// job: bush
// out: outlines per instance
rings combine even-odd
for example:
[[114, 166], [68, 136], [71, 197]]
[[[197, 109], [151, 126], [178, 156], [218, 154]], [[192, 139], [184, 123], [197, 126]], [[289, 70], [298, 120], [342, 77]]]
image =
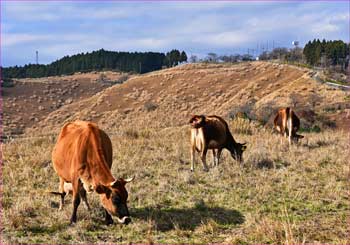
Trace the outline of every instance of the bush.
[[3, 78], [5, 79], [1, 80], [1, 87], [7, 88], [12, 87], [14, 87], [14, 83], [12, 79], [7, 78]]
[[278, 108], [276, 108], [270, 104], [265, 104], [267, 105], [263, 106], [256, 110], [255, 115], [255, 119], [261, 123], [261, 124], [265, 125], [269, 123], [273, 123], [273, 118], [276, 113], [278, 110]]
[[315, 133], [319, 133], [321, 132], [321, 128], [317, 125], [311, 125], [313, 126], [308, 126], [304, 127], [306, 126], [300, 128], [299, 132], [307, 132], [311, 133], [311, 132]]
[[123, 75], [121, 76], [116, 80], [111, 83], [114, 84], [121, 84], [125, 82], [127, 79], [128, 81], [129, 76], [127, 75]]
[[153, 111], [157, 109], [158, 105], [152, 102], [146, 102], [144, 106], [144, 108], [145, 108], [147, 112]]
[[230, 129], [231, 129], [233, 134], [238, 133], [236, 134], [241, 134], [252, 135], [253, 133], [253, 128], [248, 119], [243, 118], [239, 118], [237, 117], [231, 121], [230, 122]]
[[254, 119], [254, 116], [252, 112], [255, 101], [251, 101], [246, 104], [241, 106], [234, 107], [228, 112], [228, 116], [231, 120], [236, 118], [253, 119]]
[[133, 128], [128, 128], [124, 131], [124, 135], [129, 138], [136, 139], [140, 138], [139, 137], [139, 134], [137, 130]]

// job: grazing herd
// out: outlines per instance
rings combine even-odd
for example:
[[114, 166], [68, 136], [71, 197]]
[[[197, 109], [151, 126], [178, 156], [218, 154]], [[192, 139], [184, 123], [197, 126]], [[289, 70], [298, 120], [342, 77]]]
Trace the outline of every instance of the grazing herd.
[[[63, 209], [65, 196], [72, 192], [73, 198], [73, 210], [70, 221], [71, 223], [75, 223], [77, 219], [77, 210], [81, 200], [82, 199], [89, 211], [90, 208], [86, 198], [87, 192], [95, 191], [99, 194], [102, 205], [105, 210], [105, 223], [108, 225], [114, 223], [111, 215], [115, 216], [118, 222], [122, 224], [127, 224], [131, 222], [127, 205], [128, 192], [124, 186], [134, 178], [124, 179], [120, 178], [118, 179], [114, 178], [111, 172], [112, 160], [112, 144], [110, 139], [104, 131], [98, 128], [96, 124], [90, 122], [78, 121], [65, 124], [60, 133], [56, 144], [52, 153], [52, 160], [54, 168], [60, 179], [59, 188], [59, 192], [50, 192], [61, 197], [59, 209]], [[195, 154], [197, 151], [200, 155], [204, 171], [208, 171], [208, 166], [206, 162], [206, 155], [208, 150], [212, 150], [213, 154], [213, 165], [217, 167], [223, 149], [227, 149], [230, 153], [233, 159], [241, 163], [243, 160], [243, 153], [247, 147], [245, 142], [242, 144], [235, 141], [225, 120], [218, 116], [193, 115], [189, 122], [191, 126], [191, 171], [194, 171]], [[289, 143], [295, 142], [304, 137], [297, 134], [300, 124], [300, 120], [291, 108], [285, 108], [279, 110], [274, 120], [274, 128], [284, 136], [289, 138]]]

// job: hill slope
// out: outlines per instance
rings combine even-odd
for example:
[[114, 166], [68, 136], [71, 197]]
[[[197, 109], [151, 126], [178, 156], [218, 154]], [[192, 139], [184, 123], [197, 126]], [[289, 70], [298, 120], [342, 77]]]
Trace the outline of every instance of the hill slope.
[[304, 108], [316, 115], [309, 120], [313, 121], [318, 120], [317, 115], [333, 120], [341, 127], [347, 126], [344, 121], [349, 122], [348, 113], [350, 106], [349, 93], [332, 88], [317, 82], [311, 78], [311, 72], [306, 69], [301, 69], [294, 67], [263, 62], [253, 62], [233, 65], [219, 64], [190, 64], [133, 77], [123, 84], [113, 86], [102, 91], [93, 96], [62, 107], [48, 115], [46, 119], [33, 126], [39, 128], [44, 128], [48, 131], [54, 131], [68, 121], [76, 119], [91, 120], [106, 128], [114, 128], [126, 125], [136, 127], [146, 125], [150, 127], [167, 127], [186, 124], [188, 117], [192, 114], [217, 114], [226, 117], [232, 112], [239, 110], [247, 111], [260, 121], [268, 121], [269, 117], [280, 106], [291, 106], [294, 101], [299, 110]]
[[76, 74], [69, 76], [61, 76], [33, 79], [17, 79], [14, 83], [14, 87], [2, 88], [3, 116], [3, 131], [4, 135], [8, 135], [21, 134], [26, 129], [44, 119], [52, 112], [63, 106], [92, 96], [111, 85], [107, 82], [99, 82], [101, 75], [107, 81], [116, 81], [126, 76], [126, 74], [114, 72], [106, 72], [100, 73], [95, 72], [91, 73]]

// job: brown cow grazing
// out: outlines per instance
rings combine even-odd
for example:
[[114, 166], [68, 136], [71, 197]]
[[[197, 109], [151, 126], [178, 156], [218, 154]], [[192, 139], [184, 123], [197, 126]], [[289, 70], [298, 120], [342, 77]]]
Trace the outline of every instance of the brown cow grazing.
[[[287, 137], [288, 137], [289, 143], [290, 145], [293, 141], [297, 143], [299, 139], [304, 138], [304, 136], [296, 134], [300, 127], [300, 120], [291, 108], [287, 107], [288, 108], [281, 108], [277, 113], [274, 120], [274, 127], [282, 136]], [[282, 142], [282, 137], [281, 139], [281, 144]]]
[[77, 209], [80, 203], [80, 198], [84, 199], [86, 194], [86, 190], [95, 190], [100, 196], [102, 204], [105, 209], [105, 218], [106, 224], [112, 224], [113, 222], [111, 215], [115, 215], [119, 223], [127, 224], [131, 221], [126, 203], [127, 202], [128, 194], [125, 188], [126, 183], [130, 182], [133, 179], [115, 179], [112, 175], [110, 169], [112, 165], [112, 145], [110, 139], [106, 133], [98, 128], [96, 124], [82, 121], [75, 121], [77, 122], [68, 123], [62, 128], [52, 154], [52, 160], [54, 168], [59, 176], [60, 180], [59, 190], [61, 194], [61, 206], [62, 208], [65, 195], [65, 183], [71, 183], [73, 198], [73, 212], [70, 221], [75, 224], [77, 217]]
[[230, 151], [232, 157], [237, 161], [242, 162], [242, 154], [246, 148], [245, 143], [243, 144], [237, 143], [230, 132], [228, 125], [225, 120], [218, 116], [212, 115], [214, 116], [194, 115], [189, 122], [192, 126], [191, 133], [191, 171], [194, 171], [195, 151], [200, 153], [203, 165], [204, 171], [208, 171], [208, 167], [206, 163], [206, 156], [208, 149], [212, 149], [213, 153], [213, 164], [214, 166], [218, 165], [222, 150], [225, 148]]

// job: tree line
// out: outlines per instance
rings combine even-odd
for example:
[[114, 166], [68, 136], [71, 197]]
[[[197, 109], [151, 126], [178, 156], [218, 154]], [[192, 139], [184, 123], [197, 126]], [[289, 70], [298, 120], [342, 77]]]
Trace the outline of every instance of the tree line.
[[259, 60], [266, 60], [277, 59], [286, 61], [297, 62], [302, 62], [312, 66], [321, 66], [326, 68], [335, 67], [339, 67], [343, 71], [347, 68], [349, 64], [350, 48], [350, 44], [345, 43], [341, 40], [333, 40], [327, 41], [323, 38], [322, 43], [319, 39], [315, 39], [308, 42], [303, 49], [298, 47], [292, 49], [282, 48], [276, 48], [269, 52], [266, 51], [259, 55]]
[[105, 70], [115, 70], [124, 72], [143, 73], [150, 72], [156, 70], [162, 69], [162, 67], [170, 67], [178, 64], [178, 63], [187, 61], [187, 54], [183, 51], [181, 52], [175, 49], [166, 54], [157, 52], [121, 52], [107, 51], [103, 49], [89, 53], [83, 53], [64, 57], [47, 65], [37, 64], [29, 64], [22, 66], [15, 66], [2, 68], [2, 78], [24, 78], [28, 77], [33, 78], [61, 75], [69, 75], [78, 72], [85, 72]]
[[327, 41], [323, 38], [322, 42], [318, 39], [314, 39], [313, 41], [309, 41], [305, 46], [303, 52], [305, 56], [306, 60], [310, 65], [323, 66], [335, 66], [339, 65], [343, 70], [347, 67], [349, 62], [350, 48], [350, 43], [347, 44], [341, 40]]

